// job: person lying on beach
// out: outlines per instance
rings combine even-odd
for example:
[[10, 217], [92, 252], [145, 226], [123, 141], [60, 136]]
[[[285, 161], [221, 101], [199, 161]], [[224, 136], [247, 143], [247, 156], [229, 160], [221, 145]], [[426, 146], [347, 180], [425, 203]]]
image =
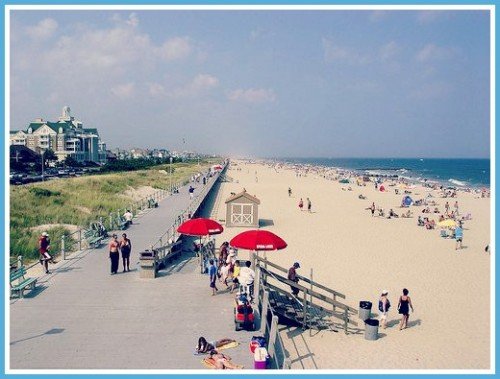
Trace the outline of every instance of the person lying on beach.
[[216, 351], [216, 349], [232, 343], [235, 343], [236, 341], [232, 339], [226, 338], [209, 342], [202, 336], [203, 337], [199, 337], [198, 344], [196, 347], [195, 352], [198, 354], [204, 354], [208, 353], [212, 351]]
[[[366, 199], [366, 196], [365, 196], [361, 194], [357, 197], [360, 199], [364, 199], [362, 200]], [[369, 209], [371, 208], [366, 208]]]
[[230, 357], [216, 351], [217, 350], [212, 350], [210, 353], [210, 359], [212, 359], [215, 364], [215, 368], [218, 369], [241, 369], [244, 367], [240, 365], [233, 364]]
[[434, 213], [440, 213], [439, 209], [436, 207], [435, 206]]

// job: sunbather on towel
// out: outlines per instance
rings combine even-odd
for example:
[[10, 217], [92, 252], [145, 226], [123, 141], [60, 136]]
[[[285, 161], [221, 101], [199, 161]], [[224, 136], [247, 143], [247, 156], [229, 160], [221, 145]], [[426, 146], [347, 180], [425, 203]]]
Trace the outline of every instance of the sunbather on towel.
[[220, 340], [216, 340], [209, 343], [204, 337], [200, 337], [198, 341], [198, 344], [196, 348], [196, 353], [208, 353], [212, 351], [222, 347], [228, 344], [235, 343], [236, 341], [232, 339], [225, 338]]
[[243, 367], [244, 366], [234, 364], [231, 362], [231, 358], [221, 353], [219, 353], [214, 350], [213, 349], [210, 353], [210, 359], [214, 360], [215, 368], [218, 369], [242, 369]]

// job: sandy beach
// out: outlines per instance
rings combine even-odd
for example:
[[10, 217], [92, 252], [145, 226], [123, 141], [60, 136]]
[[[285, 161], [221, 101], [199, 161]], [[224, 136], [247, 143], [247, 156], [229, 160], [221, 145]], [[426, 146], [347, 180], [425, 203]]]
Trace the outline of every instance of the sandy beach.
[[[377, 305], [381, 290], [387, 289], [392, 306], [389, 312], [388, 329], [381, 330], [378, 341], [366, 341], [362, 333], [346, 335], [329, 331], [313, 332], [294, 327], [282, 328], [281, 334], [295, 369], [488, 369], [490, 365], [490, 297], [491, 257], [484, 249], [490, 242], [490, 198], [479, 198], [478, 194], [459, 192], [457, 199], [443, 199], [438, 197], [438, 192], [419, 186], [411, 190], [413, 199], [424, 198], [430, 192], [440, 211], [444, 212], [444, 204], [448, 200], [451, 207], [458, 199], [461, 215], [471, 213], [473, 219], [464, 223], [464, 248], [456, 252], [455, 240], [440, 238], [438, 229], [430, 230], [417, 226], [417, 215], [429, 216], [437, 221], [439, 215], [423, 215], [420, 207], [412, 206], [413, 219], [372, 217], [367, 209], [373, 202], [387, 211], [391, 208], [400, 215], [403, 211], [400, 207], [402, 195], [396, 195], [390, 186], [388, 192], [378, 192], [370, 182], [364, 188], [355, 184], [345, 185], [313, 173], [298, 177], [294, 170], [241, 161], [232, 161], [237, 164], [226, 171], [232, 182], [222, 183], [212, 217], [220, 220], [225, 218], [225, 201], [232, 192], [240, 192], [243, 188], [260, 200], [259, 217], [265, 228], [281, 236], [288, 244], [287, 249], [267, 253], [268, 259], [288, 269], [295, 261], [300, 262], [299, 274], [308, 276], [313, 268], [314, 280], [347, 295], [345, 303], [357, 309], [361, 299], [373, 302], [372, 312], [378, 313]], [[408, 288], [415, 310], [410, 316], [408, 329], [399, 331], [397, 304], [403, 288]], [[233, 226], [217, 237], [217, 246], [246, 229]], [[312, 200], [312, 212], [300, 211], [297, 204], [302, 197], [305, 203], [307, 196]], [[240, 258], [244, 259], [249, 253], [240, 249]], [[288, 197], [287, 188], [292, 187], [292, 196]], [[365, 201], [358, 198], [359, 194], [366, 196]]]

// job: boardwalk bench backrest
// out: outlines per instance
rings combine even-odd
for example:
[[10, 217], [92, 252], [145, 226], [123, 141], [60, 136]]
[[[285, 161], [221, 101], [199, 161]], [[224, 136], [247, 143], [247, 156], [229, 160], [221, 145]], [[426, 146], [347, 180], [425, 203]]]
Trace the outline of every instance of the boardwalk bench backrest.
[[11, 283], [17, 279], [19, 279], [18, 283], [23, 283], [21, 282], [25, 280], [24, 276], [26, 275], [26, 270], [24, 266], [23, 266], [18, 269], [17, 269], [10, 273], [10, 281]]

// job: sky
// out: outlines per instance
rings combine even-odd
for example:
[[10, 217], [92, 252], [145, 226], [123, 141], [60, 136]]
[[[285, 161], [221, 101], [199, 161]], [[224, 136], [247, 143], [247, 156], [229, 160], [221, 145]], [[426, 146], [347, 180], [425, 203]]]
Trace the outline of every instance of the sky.
[[488, 11], [384, 11], [380, 10], [324, 11], [172, 11], [12, 10], [10, 16], [10, 130], [25, 129], [35, 117], [56, 122], [64, 105], [70, 106], [72, 115], [90, 128], [97, 128], [108, 148], [164, 148], [236, 156], [271, 157], [490, 157], [490, 24]]

